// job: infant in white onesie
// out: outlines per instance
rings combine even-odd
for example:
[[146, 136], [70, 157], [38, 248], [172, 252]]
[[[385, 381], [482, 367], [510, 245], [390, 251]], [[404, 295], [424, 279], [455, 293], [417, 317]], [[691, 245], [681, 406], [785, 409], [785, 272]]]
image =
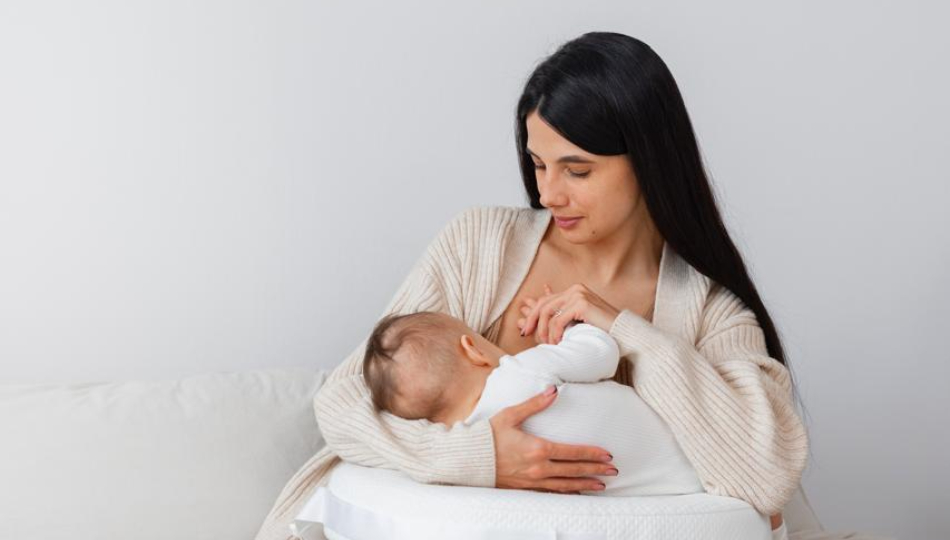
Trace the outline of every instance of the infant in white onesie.
[[619, 348], [614, 338], [594, 325], [582, 323], [567, 327], [559, 344], [540, 344], [511, 356], [452, 316], [440, 313], [422, 312], [382, 319], [369, 339], [362, 373], [378, 409], [409, 419], [421, 418], [450, 425], [460, 421], [467, 424], [493, 415], [506, 407], [518, 404], [555, 384], [559, 392], [553, 404], [526, 419], [521, 428], [527, 433], [555, 442], [599, 446], [612, 454], [618, 476], [597, 476], [606, 486], [603, 491], [583, 490], [583, 494], [610, 496], [666, 495], [704, 492], [701, 482], [666, 423], [629, 387], [610, 380], [619, 366]]
[[[362, 373], [377, 410], [409, 419], [425, 419], [450, 425], [458, 422], [469, 423], [492, 416], [503, 408], [521, 403], [555, 384], [559, 393], [551, 405], [526, 419], [521, 426], [525, 432], [554, 442], [598, 446], [612, 453], [618, 476], [596, 475], [607, 487], [600, 491], [582, 490], [583, 494], [607, 496], [669, 495], [705, 492], [698, 477], [666, 423], [640, 397], [633, 388], [611, 381], [620, 361], [618, 344], [610, 335], [594, 325], [579, 323], [566, 328], [558, 344], [540, 344], [512, 356], [456, 318], [439, 312], [421, 312], [404, 315], [388, 315], [379, 321], [367, 341]], [[785, 521], [772, 531], [774, 540], [787, 540]]]

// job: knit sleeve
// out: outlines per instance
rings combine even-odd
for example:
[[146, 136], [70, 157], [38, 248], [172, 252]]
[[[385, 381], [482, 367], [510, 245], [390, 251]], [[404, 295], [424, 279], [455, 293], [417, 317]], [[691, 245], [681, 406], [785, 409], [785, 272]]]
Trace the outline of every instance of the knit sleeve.
[[[418, 482], [489, 487], [495, 486], [495, 453], [493, 435], [488, 418], [468, 425], [456, 422], [450, 429], [444, 424], [431, 422], [425, 419], [407, 420], [385, 411], [377, 413], [372, 403], [370, 392], [362, 376], [362, 362], [368, 336], [329, 375], [314, 398], [313, 405], [319, 427], [328, 447], [343, 460], [365, 466], [400, 470]], [[446, 284], [433, 276], [430, 263], [432, 255], [445, 248], [446, 229], [414, 266], [384, 310], [383, 315], [394, 313], [402, 314], [420, 311], [444, 311]]]
[[633, 386], [641, 397], [667, 422], [709, 493], [743, 499], [765, 515], [780, 513], [798, 487], [807, 460], [808, 440], [804, 426], [793, 407], [790, 376], [786, 367], [768, 355], [764, 334], [753, 312], [726, 288], [714, 283], [704, 313], [703, 328], [707, 329], [694, 346], [680, 337], [654, 326], [629, 310], [622, 310], [608, 331], [619, 343], [622, 357], [629, 358], [633, 368]]

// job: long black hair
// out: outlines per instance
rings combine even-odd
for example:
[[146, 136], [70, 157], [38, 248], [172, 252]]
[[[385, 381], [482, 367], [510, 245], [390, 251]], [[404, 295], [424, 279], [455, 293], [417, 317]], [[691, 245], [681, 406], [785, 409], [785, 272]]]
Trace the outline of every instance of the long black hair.
[[527, 151], [526, 117], [536, 110], [546, 123], [578, 147], [597, 155], [628, 155], [651, 218], [669, 246], [697, 270], [734, 293], [753, 311], [764, 334], [769, 355], [788, 367], [786, 356], [776, 329], [721, 218], [684, 102], [672, 74], [656, 52], [640, 40], [623, 34], [610, 32], [588, 32], [562, 45], [534, 69], [517, 104], [516, 145], [524, 184], [531, 208], [542, 209], [532, 160]]

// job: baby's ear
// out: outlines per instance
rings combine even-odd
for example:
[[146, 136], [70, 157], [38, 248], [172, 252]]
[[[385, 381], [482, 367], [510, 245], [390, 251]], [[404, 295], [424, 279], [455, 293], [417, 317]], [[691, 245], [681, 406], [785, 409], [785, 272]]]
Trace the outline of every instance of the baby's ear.
[[466, 334], [462, 334], [459, 339], [459, 343], [463, 354], [468, 358], [472, 358], [476, 354], [478, 350], [476, 345], [474, 341], [470, 335]]
[[478, 346], [477, 342], [468, 334], [463, 334], [460, 339], [460, 344], [463, 350], [462, 352], [467, 360], [474, 365], [491, 365], [483, 351]]

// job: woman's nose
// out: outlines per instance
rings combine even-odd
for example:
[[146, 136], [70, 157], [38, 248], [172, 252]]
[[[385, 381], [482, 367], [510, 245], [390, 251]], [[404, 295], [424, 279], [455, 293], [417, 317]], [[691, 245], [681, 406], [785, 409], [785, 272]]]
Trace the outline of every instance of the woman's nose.
[[[561, 206], [567, 205], [568, 200], [567, 195], [558, 179], [548, 179], [542, 174], [537, 175], [537, 186], [540, 194], [539, 201], [544, 207]], [[548, 171], [542, 171], [544, 174]]]

